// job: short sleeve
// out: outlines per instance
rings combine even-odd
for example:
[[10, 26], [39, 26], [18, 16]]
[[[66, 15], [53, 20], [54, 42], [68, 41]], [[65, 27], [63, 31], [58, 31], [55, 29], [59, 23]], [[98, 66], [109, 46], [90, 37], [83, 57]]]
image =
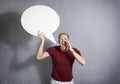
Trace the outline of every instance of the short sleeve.
[[76, 48], [72, 48], [78, 53], [81, 57], [81, 52]]

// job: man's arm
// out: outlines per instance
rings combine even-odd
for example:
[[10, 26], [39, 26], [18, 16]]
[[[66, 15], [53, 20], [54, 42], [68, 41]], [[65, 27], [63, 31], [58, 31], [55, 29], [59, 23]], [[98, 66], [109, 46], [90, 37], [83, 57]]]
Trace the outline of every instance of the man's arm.
[[83, 65], [86, 65], [86, 62], [83, 56], [79, 55], [77, 52], [72, 49], [71, 51], [78, 62]]
[[46, 52], [43, 51], [45, 39], [44, 35], [46, 34], [42, 33], [39, 33], [38, 31], [38, 36], [41, 41], [40, 44], [36, 57], [36, 59], [41, 60], [49, 56], [49, 53], [45, 51]]
[[86, 62], [83, 56], [80, 56], [72, 47], [69, 40], [67, 41], [69, 48], [70, 52], [71, 51], [78, 62], [83, 65], [86, 65]]

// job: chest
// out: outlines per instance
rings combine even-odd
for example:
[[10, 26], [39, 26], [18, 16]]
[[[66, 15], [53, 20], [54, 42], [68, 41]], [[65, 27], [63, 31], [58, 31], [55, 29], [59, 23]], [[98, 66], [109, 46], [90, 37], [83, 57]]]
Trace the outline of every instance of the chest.
[[74, 60], [74, 56], [73, 55], [70, 51], [66, 52], [56, 51], [55, 50], [52, 56], [52, 60], [54, 64], [58, 65], [62, 65], [73, 64]]

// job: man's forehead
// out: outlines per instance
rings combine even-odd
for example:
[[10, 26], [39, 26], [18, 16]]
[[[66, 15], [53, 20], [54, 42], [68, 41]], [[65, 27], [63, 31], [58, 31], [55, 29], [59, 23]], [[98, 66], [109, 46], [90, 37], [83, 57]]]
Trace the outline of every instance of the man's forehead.
[[59, 37], [62, 38], [68, 38], [66, 34], [63, 34]]

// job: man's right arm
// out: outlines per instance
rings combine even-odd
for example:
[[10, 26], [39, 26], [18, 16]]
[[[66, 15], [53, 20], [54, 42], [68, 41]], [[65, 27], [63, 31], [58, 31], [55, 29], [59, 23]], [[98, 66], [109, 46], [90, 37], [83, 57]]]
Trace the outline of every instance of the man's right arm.
[[44, 35], [46, 34], [43, 33], [38, 33], [38, 36], [41, 41], [40, 44], [36, 57], [36, 59], [41, 60], [49, 56], [49, 53], [45, 51], [43, 51], [45, 39]]

